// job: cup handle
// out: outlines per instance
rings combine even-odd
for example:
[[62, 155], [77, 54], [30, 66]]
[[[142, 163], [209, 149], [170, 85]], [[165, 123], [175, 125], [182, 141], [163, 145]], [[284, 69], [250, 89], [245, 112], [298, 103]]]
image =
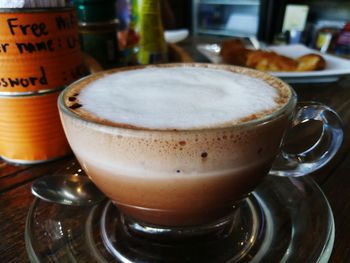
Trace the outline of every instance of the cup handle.
[[[305, 123], [311, 120], [317, 120], [323, 123], [321, 135], [315, 144], [303, 152], [299, 153], [288, 153], [282, 150], [280, 152], [274, 162], [270, 171], [270, 174], [281, 176], [299, 177], [313, 172], [322, 167], [332, 159], [341, 146], [343, 139], [343, 135], [342, 122], [337, 113], [330, 108], [320, 103], [314, 102], [306, 102], [302, 103], [298, 103], [291, 125], [292, 128], [300, 124]], [[285, 142], [286, 135], [283, 137], [281, 150]]]

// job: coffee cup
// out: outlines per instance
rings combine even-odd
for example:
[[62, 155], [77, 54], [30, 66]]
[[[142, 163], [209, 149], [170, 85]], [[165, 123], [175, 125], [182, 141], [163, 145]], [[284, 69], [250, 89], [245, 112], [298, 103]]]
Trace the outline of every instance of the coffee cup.
[[[64, 130], [70, 145], [81, 165], [91, 179], [113, 202], [126, 218], [143, 226], [143, 232], [153, 229], [189, 228], [211, 224], [229, 218], [236, 204], [253, 190], [267, 176], [301, 176], [312, 172], [324, 165], [331, 159], [340, 147], [343, 137], [340, 118], [332, 109], [317, 103], [310, 103], [297, 106], [297, 95], [290, 86], [279, 79], [262, 72], [234, 66], [192, 63], [194, 64], [168, 64], [116, 69], [91, 75], [72, 84], [61, 93], [58, 104]], [[282, 151], [283, 139], [290, 128], [310, 120], [320, 120], [323, 124], [323, 131], [320, 138], [313, 147], [299, 154], [289, 154]]]

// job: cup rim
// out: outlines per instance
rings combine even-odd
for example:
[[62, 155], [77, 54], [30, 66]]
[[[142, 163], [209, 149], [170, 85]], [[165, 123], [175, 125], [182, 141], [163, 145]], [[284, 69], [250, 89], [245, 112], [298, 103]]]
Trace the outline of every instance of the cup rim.
[[[59, 111], [81, 121], [94, 125], [98, 127], [103, 127], [108, 129], [121, 130], [149, 132], [186, 132], [211, 130], [209, 131], [225, 130], [233, 127], [242, 128], [259, 125], [269, 122], [270, 120], [277, 119], [285, 113], [291, 111], [295, 108], [297, 101], [297, 95], [293, 88], [288, 84], [280, 79], [265, 72], [259, 71], [252, 69], [233, 65], [202, 63], [170, 63], [168, 64], [142, 65], [117, 68], [102, 71], [86, 76], [75, 81], [66, 87], [60, 94], [58, 98], [58, 105]], [[290, 90], [290, 97], [287, 103], [277, 110], [258, 118], [234, 124], [217, 127], [198, 127], [182, 129], [165, 128], [161, 129], [157, 128], [152, 128], [124, 125], [112, 125], [105, 123], [97, 122], [99, 121], [84, 118], [68, 108], [64, 101], [66, 93], [76, 86], [93, 79], [98, 79], [109, 74], [152, 67], [194, 67], [218, 69], [225, 70], [237, 73], [242, 73], [246, 75], [252, 74], [254, 78], [262, 79], [263, 81], [270, 80], [286, 87]]]

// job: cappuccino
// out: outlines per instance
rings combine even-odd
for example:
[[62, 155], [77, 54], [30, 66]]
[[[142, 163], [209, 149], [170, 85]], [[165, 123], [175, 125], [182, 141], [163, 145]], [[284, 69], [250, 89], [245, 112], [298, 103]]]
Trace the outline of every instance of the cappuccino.
[[63, 125], [70, 144], [83, 168], [94, 182], [125, 214], [145, 222], [162, 225], [195, 225], [208, 222], [226, 215], [230, 212], [235, 202], [254, 189], [261, 180], [268, 172], [277, 153], [280, 141], [288, 123], [296, 101], [289, 87], [281, 81], [266, 74], [242, 68], [201, 64], [181, 65], [174, 64], [124, 70], [116, 70], [94, 75], [72, 84], [61, 96], [59, 105]]
[[151, 67], [143, 69], [138, 69], [107, 75], [89, 83], [81, 90], [72, 92], [78, 92], [77, 101], [81, 106], [75, 110], [78, 114], [94, 121], [111, 124], [117, 126], [131, 126], [136, 128], [159, 129], [174, 129], [178, 130], [223, 127], [233, 125], [251, 118], [259, 118], [278, 109], [288, 101], [289, 91], [281, 86], [274, 87], [261, 79], [220, 69], [211, 68], [185, 67]]

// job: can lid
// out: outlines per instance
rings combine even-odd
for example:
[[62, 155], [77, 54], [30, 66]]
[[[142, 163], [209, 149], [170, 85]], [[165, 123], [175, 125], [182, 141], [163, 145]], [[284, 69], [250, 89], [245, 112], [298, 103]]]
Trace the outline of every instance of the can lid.
[[116, 5], [115, 7], [116, 1], [114, 0], [74, 0], [74, 5], [76, 8], [79, 21], [84, 22], [99, 22], [110, 21], [116, 18]]

